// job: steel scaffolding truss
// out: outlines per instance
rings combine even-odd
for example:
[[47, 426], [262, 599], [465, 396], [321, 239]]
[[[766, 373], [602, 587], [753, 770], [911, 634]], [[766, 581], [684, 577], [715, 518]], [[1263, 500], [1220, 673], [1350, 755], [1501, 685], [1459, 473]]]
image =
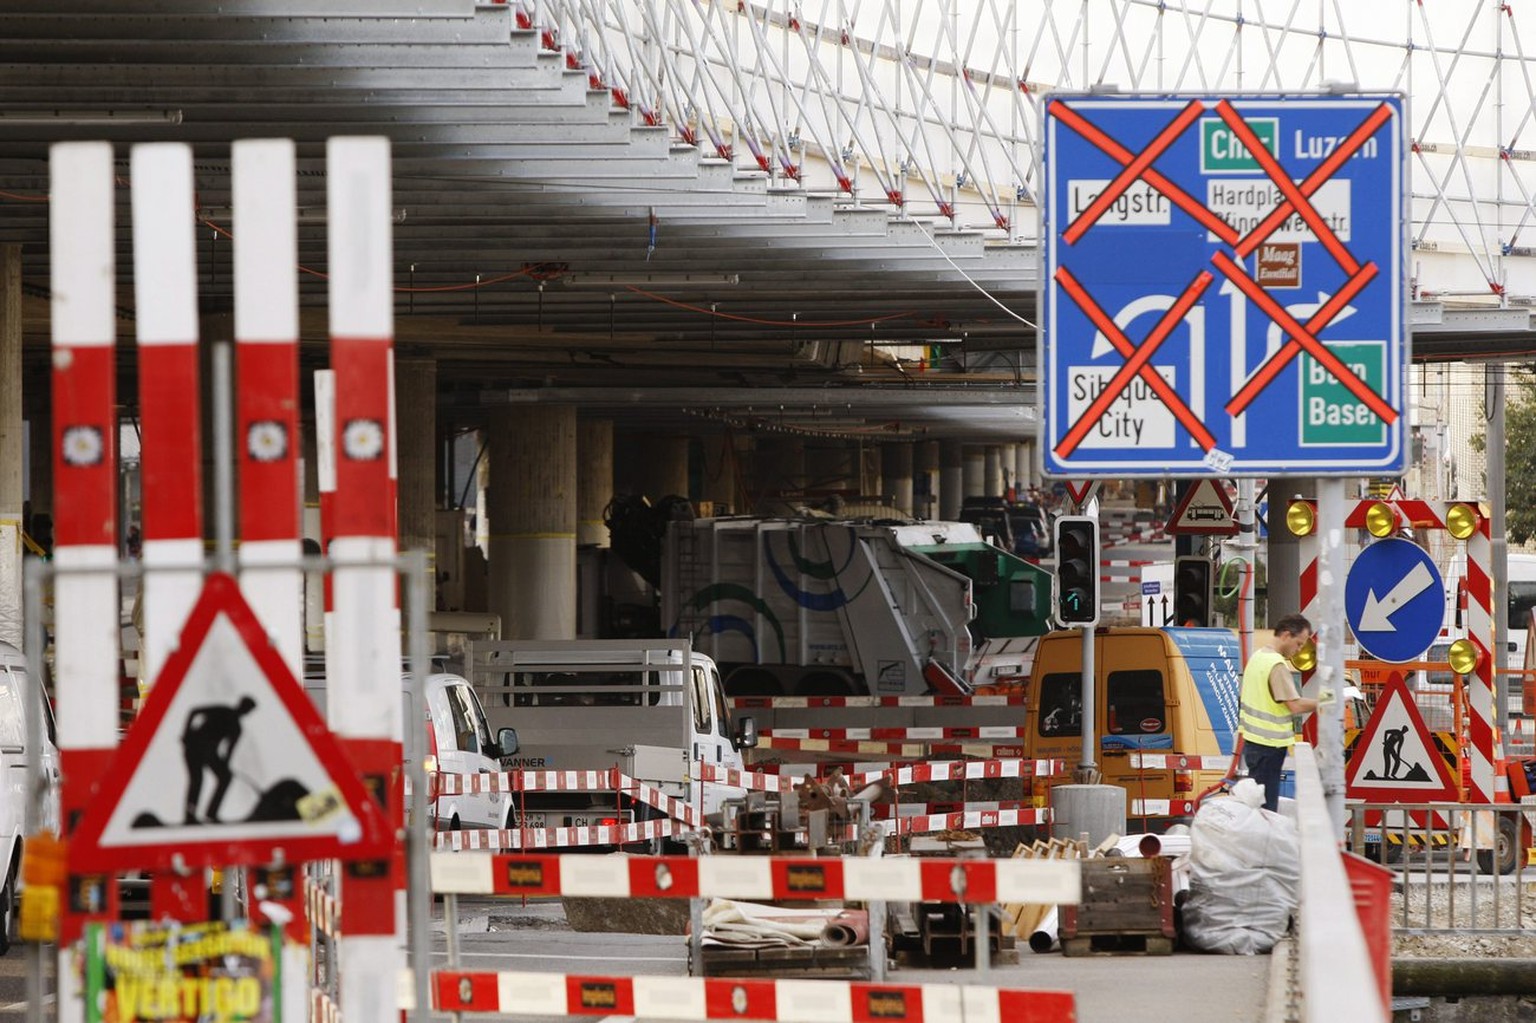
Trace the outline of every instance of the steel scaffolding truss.
[[1536, 208], [1536, 79], [1521, 28], [1536, 12], [1536, 2], [1433, 0], [1359, 4], [1330, 0], [553, 0], [518, 0], [519, 18], [647, 122], [667, 124], [678, 138], [805, 188], [1032, 241], [1037, 229], [1033, 201], [1040, 172], [1037, 131], [1042, 92], [1117, 87], [1124, 91], [1314, 91], [1334, 87], [1408, 92], [1413, 139], [1414, 294], [1501, 303], [1536, 297], [1536, 249], [1526, 242]]

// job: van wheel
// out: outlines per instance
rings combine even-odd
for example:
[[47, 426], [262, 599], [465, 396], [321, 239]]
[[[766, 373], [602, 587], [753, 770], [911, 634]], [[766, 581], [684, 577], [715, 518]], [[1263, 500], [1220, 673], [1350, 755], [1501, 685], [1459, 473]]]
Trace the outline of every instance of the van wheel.
[[9, 871], [3, 886], [0, 890], [0, 955], [6, 954], [13, 945], [16, 929], [17, 903], [17, 873], [21, 853], [19, 847], [15, 851]]
[[502, 824], [502, 830], [515, 830], [518, 826], [515, 806], [508, 805]]
[[462, 830], [462, 824], [460, 819], [456, 813], [451, 819], [448, 830], [457, 832]]

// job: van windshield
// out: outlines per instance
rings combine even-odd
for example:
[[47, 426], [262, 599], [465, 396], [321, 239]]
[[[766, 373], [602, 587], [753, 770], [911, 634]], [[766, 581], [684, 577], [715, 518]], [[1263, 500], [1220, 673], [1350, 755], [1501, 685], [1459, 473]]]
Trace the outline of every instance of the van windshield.
[[1512, 581], [1507, 582], [1507, 601], [1508, 611], [1507, 626], [1510, 637], [1526, 633], [1530, 611], [1536, 608], [1536, 581]]
[[1110, 735], [1142, 736], [1159, 734], [1167, 731], [1163, 673], [1155, 669], [1111, 672], [1106, 681], [1106, 733]]
[[1081, 698], [1082, 678], [1080, 673], [1053, 673], [1045, 676], [1040, 687], [1040, 698], [1037, 730], [1039, 735], [1045, 737], [1068, 737], [1081, 735], [1081, 723], [1082, 711]]

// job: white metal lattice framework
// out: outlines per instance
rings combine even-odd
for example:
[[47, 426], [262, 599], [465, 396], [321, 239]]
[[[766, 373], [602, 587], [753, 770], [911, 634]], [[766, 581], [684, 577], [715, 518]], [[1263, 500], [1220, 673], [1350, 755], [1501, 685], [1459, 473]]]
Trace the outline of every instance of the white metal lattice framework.
[[1348, 83], [1365, 90], [1401, 90], [1409, 95], [1413, 151], [1414, 295], [1504, 303], [1536, 296], [1536, 2], [1485, 0], [1186, 0], [514, 0], [520, 24], [539, 28], [545, 48], [558, 49], [642, 123], [670, 125], [680, 139], [812, 190], [828, 190], [1028, 241], [1036, 230], [1038, 108], [1042, 92], [1115, 86], [1124, 91], [1311, 91]]

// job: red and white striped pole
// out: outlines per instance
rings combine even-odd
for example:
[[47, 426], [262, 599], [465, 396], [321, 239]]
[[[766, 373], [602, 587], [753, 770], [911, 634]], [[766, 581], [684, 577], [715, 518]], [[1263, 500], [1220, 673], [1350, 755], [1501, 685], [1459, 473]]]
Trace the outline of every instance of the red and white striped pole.
[[[1321, 550], [1321, 523], [1316, 523], [1311, 533], [1298, 538], [1299, 555], [1302, 566], [1299, 583], [1299, 612], [1311, 623], [1315, 634], [1318, 627], [1319, 593], [1318, 581]], [[1302, 734], [1308, 742], [1316, 746], [1318, 739], [1318, 717], [1314, 713], [1305, 719], [1302, 726]], [[1315, 672], [1315, 667], [1301, 672], [1301, 691], [1305, 691]]]
[[[144, 686], [153, 686], [171, 653], [176, 649], [184, 622], [202, 590], [203, 542], [199, 340], [191, 147], [181, 143], [135, 144], [131, 153], [134, 272], [139, 371], [144, 576], [142, 581]], [[151, 878], [151, 914], [186, 921], [206, 919], [206, 887], [202, 879], [160, 874]]]
[[[390, 821], [398, 828], [403, 819], [401, 651], [395, 568], [394, 449], [392, 398], [393, 325], [390, 146], [384, 137], [331, 138], [327, 145], [331, 361], [335, 377], [335, 516], [332, 542], [334, 606], [328, 701], [332, 729], [340, 736], [371, 789], [385, 797]], [[404, 961], [396, 928], [403, 923], [403, 864], [398, 856], [370, 865], [348, 864], [343, 875], [339, 973], [342, 1014], [356, 1023], [383, 1023], [397, 1015], [396, 981]]]
[[1475, 670], [1465, 678], [1468, 689], [1469, 771], [1468, 802], [1484, 804], [1495, 802], [1496, 794], [1494, 755], [1494, 686], [1495, 672], [1500, 660], [1495, 652], [1492, 606], [1492, 580], [1490, 568], [1492, 556], [1491, 524], [1488, 518], [1479, 515], [1478, 528], [1467, 540], [1466, 575], [1468, 596], [1467, 609], [1467, 637], [1476, 645], [1479, 655]]
[[294, 144], [289, 140], [239, 140], [232, 149], [238, 440], [241, 590], [296, 677], [303, 675], [302, 575], [297, 564], [302, 552], [300, 509], [298, 394], [298, 316], [295, 175]]
[[[117, 458], [114, 185], [113, 150], [108, 142], [60, 143], [50, 149], [50, 214], [52, 370], [52, 425], [55, 497], [55, 564], [60, 571], [55, 581], [55, 693], [59, 709], [57, 732], [63, 778], [61, 798], [63, 836], [68, 836], [117, 744], [118, 626], [120, 619], [117, 579]], [[82, 890], [80, 880], [72, 877], [61, 913], [59, 949], [59, 1018], [67, 1022], [82, 1019], [81, 973], [71, 961], [87, 920], [116, 918], [116, 888], [105, 878]], [[74, 895], [94, 890], [99, 897], [94, 907]]]
[[139, 366], [144, 580], [143, 595], [145, 681], [152, 686], [170, 653], [176, 648], [182, 626], [201, 589], [203, 559], [202, 476], [199, 403], [199, 328], [195, 274], [194, 203], [191, 148], [179, 142], [134, 145], [131, 156], [135, 300]]
[[[303, 575], [297, 563], [302, 555], [299, 466], [298, 321], [295, 154], [292, 140], [238, 140], [232, 147], [237, 403], [236, 427], [241, 545], [239, 551], [241, 590], [295, 678], [304, 677]], [[293, 864], [251, 873], [252, 919], [266, 919], [265, 906], [276, 903], [287, 913], [282, 964], [284, 977], [306, 977], [309, 972], [309, 932], [305, 913], [304, 888]], [[284, 986], [283, 1017], [297, 1019], [307, 1013], [305, 985], [295, 983]]]

